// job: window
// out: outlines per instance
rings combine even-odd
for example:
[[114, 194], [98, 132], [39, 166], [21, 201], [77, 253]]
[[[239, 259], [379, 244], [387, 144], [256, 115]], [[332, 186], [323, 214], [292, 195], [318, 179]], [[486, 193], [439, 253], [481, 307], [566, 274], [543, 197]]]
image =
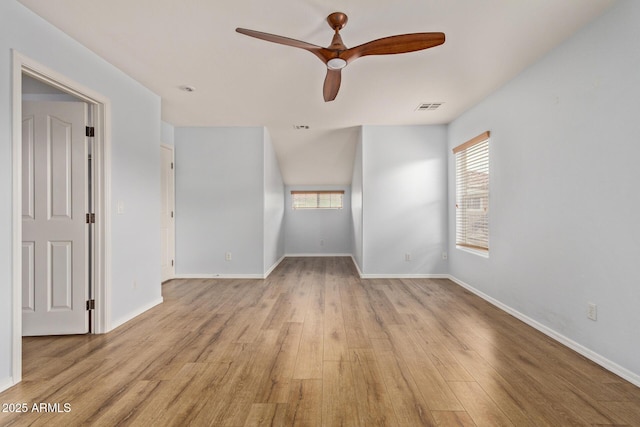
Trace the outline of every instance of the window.
[[291, 191], [292, 199], [292, 209], [343, 209], [343, 201], [344, 191]]
[[453, 149], [455, 155], [456, 187], [456, 245], [482, 251], [489, 251], [489, 223], [488, 219], [489, 197], [489, 142], [490, 132], [488, 131]]

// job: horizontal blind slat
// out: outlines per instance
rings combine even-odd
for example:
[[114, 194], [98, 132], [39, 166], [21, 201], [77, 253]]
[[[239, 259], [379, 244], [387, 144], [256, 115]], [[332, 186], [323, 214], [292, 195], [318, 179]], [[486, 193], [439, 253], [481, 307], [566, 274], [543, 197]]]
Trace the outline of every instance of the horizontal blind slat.
[[292, 190], [291, 192], [293, 209], [342, 209], [343, 207], [344, 190], [320, 190], [316, 191], [308, 190]]
[[456, 166], [455, 176], [456, 180], [456, 244], [460, 246], [469, 247], [477, 249], [488, 250], [489, 223], [488, 218], [489, 176], [489, 131], [478, 136], [454, 149]]

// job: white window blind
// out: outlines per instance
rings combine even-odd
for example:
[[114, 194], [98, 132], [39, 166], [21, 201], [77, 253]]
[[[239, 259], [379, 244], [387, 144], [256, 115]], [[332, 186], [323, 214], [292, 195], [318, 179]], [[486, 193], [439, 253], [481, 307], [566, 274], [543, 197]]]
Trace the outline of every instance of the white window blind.
[[343, 201], [344, 191], [291, 191], [292, 199], [292, 209], [343, 209]]
[[489, 142], [490, 132], [488, 131], [453, 149], [455, 156], [456, 182], [456, 245], [484, 251], [489, 251], [489, 222], [488, 218], [489, 198]]

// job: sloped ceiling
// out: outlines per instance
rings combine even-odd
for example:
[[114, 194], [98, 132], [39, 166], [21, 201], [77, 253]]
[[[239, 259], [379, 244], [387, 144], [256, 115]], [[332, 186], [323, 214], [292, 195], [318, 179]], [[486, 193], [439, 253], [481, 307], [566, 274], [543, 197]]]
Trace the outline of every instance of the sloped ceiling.
[[[29, 8], [162, 97], [162, 119], [175, 126], [266, 126], [271, 134], [285, 182], [290, 185], [348, 184], [350, 180], [358, 125], [447, 124], [603, 12], [612, 4], [613, 0], [387, 0], [245, 0], [223, 1], [199, 0], [19, 0]], [[324, 20], [334, 10], [346, 13], [350, 20], [341, 33], [347, 47], [395, 34], [437, 31], [446, 33], [446, 44], [422, 52], [361, 58], [343, 70], [342, 86], [336, 100], [325, 104], [321, 95], [326, 68], [314, 55], [302, 50], [254, 39], [234, 32], [237, 26], [302, 40], [321, 46], [329, 46], [333, 32]], [[422, 102], [443, 102], [435, 111], [415, 111]], [[190, 94], [179, 89], [185, 84], [196, 88]], [[309, 130], [295, 130], [294, 125], [309, 125]]]

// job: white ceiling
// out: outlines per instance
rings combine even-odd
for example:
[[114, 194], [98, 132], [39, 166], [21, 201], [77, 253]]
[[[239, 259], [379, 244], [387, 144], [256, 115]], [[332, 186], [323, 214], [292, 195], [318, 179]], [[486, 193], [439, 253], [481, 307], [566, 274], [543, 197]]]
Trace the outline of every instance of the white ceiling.
[[[229, 1], [195, 0], [18, 0], [162, 97], [162, 119], [175, 126], [267, 126], [272, 137], [285, 182], [290, 185], [350, 184], [358, 125], [447, 124], [608, 8], [614, 0], [348, 0], [239, 0]], [[340, 34], [348, 48], [385, 36], [416, 32], [445, 32], [446, 44], [424, 51], [399, 55], [371, 56], [359, 59], [342, 71], [342, 85], [335, 102], [324, 103], [321, 92], [326, 70], [317, 57], [305, 51], [244, 36], [235, 32], [237, 26], [289, 37], [328, 47], [333, 33], [324, 19], [334, 10], [346, 13], [350, 20]], [[416, 112], [416, 107], [423, 102], [444, 102], [436, 111]], [[185, 84], [196, 87], [191, 94], [178, 89]], [[293, 125], [310, 125], [310, 130], [294, 130]]]

